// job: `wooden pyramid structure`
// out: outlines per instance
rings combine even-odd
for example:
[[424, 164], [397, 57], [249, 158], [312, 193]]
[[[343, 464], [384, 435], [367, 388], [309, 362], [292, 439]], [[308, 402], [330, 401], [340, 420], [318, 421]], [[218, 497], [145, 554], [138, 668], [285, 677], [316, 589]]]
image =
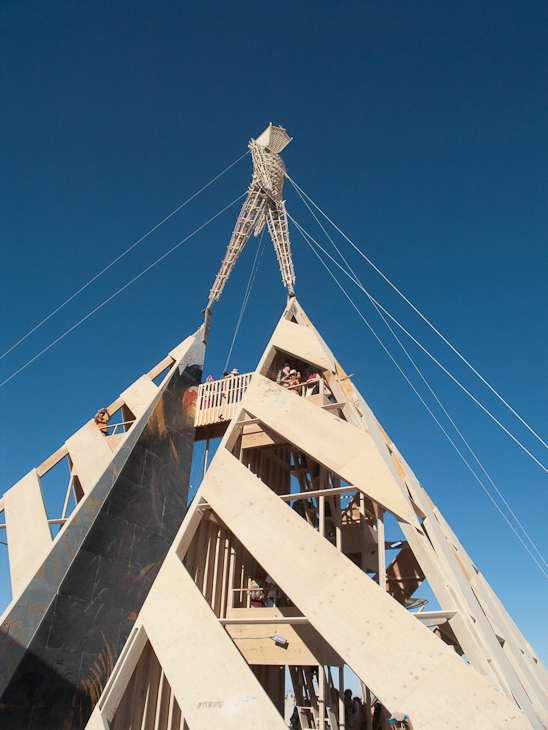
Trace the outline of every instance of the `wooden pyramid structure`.
[[[90, 720], [87, 728], [237, 728], [248, 727], [283, 728], [284, 668], [289, 667], [303, 728], [344, 728], [342, 666], [347, 663], [359, 677], [366, 697], [375, 696], [385, 709], [385, 727], [390, 713], [405, 712], [415, 728], [543, 728], [548, 720], [546, 671], [347, 376], [295, 298], [291, 299], [255, 372], [237, 403], [228, 427], [138, 618], [125, 651]], [[291, 391], [274, 382], [285, 360], [300, 367], [310, 363], [322, 377], [318, 393], [306, 393], [306, 385]], [[405, 606], [425, 577], [436, 594], [442, 610], [411, 613]], [[262, 580], [272, 606], [250, 607], [249, 580]], [[204, 389], [197, 408], [218, 422], [212, 384]], [[395, 544], [385, 541], [385, 514], [395, 517], [404, 537]], [[387, 566], [385, 554], [392, 547], [393, 558]]]
[[[205, 348], [202, 329], [176, 347], [164, 360], [125, 391], [108, 409], [113, 418], [105, 435], [92, 418], [54, 454], [5, 493], [0, 504], [6, 529], [13, 598], [1, 620], [0, 643], [0, 727], [4, 730], [14, 729], [83, 728], [131, 634], [136, 618], [187, 511], [188, 488], [194, 441], [194, 410], [197, 384], [201, 381]], [[68, 465], [69, 478], [62, 515], [53, 519], [46, 513], [42, 482], [46, 474]], [[54, 538], [50, 527], [54, 525], [62, 526]]]
[[[528, 644], [297, 301], [282, 190], [285, 168], [277, 154], [291, 140], [282, 128], [271, 127], [250, 145], [255, 167], [251, 185], [205, 311], [205, 324], [108, 406], [108, 427], [90, 420], [53, 455], [9, 490], [0, 501], [6, 530], [14, 599], [0, 621], [0, 727], [4, 730], [198, 730], [285, 729], [286, 672], [291, 679], [299, 723], [302, 730], [390, 729], [390, 716], [407, 716], [406, 726], [415, 730], [539, 730], [548, 727], [548, 673]], [[287, 306], [255, 371], [201, 384], [211, 312], [249, 235], [267, 224], [289, 295]], [[65, 463], [69, 477], [62, 515], [53, 518], [44, 507], [42, 478]], [[364, 703], [359, 717], [345, 717], [344, 665], [359, 677]], [[187, 507], [194, 442], [207, 441], [204, 478], [192, 503]], [[285, 362], [311, 379], [285, 388], [276, 379]], [[430, 612], [414, 594], [426, 580], [441, 607]], [[210, 441], [220, 439], [209, 464]]]
[[[15, 573], [14, 599], [2, 620], [1, 728], [77, 728], [123, 730], [190, 730], [288, 727], [283, 718], [286, 666], [290, 673], [302, 728], [344, 728], [343, 667], [347, 665], [359, 676], [365, 701], [364, 727], [373, 728], [370, 700], [374, 697], [381, 704], [380, 727], [387, 727], [391, 713], [405, 712], [414, 728], [544, 728], [548, 719], [548, 674], [298, 303], [292, 296], [254, 373], [200, 385], [204, 348], [202, 328], [123, 394], [108, 410], [121, 409], [126, 425], [118, 443], [90, 421], [59, 452], [7, 492], [2, 501]], [[39, 475], [65, 456], [71, 460], [71, 484], [79, 502], [53, 542], [42, 537], [47, 517], [40, 509]], [[190, 508], [186, 507], [193, 440], [218, 436], [225, 432]], [[310, 365], [318, 381], [287, 389], [275, 381], [285, 361], [303, 370]], [[414, 594], [425, 578], [439, 600], [440, 610], [412, 612]], [[257, 608], [249, 587], [257, 581], [265, 598]], [[384, 533], [399, 525], [403, 538], [391, 542]], [[152, 382], [171, 365], [159, 387]]]

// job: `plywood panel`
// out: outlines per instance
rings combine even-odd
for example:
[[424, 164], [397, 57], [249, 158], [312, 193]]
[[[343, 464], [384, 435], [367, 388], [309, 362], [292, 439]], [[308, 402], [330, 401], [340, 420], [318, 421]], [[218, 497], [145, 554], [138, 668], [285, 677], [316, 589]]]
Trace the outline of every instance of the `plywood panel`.
[[355, 486], [396, 516], [414, 525], [419, 525], [407, 496], [403, 493], [402, 484], [396, 480], [369, 434], [353, 426], [347, 422], [283, 388], [256, 373], [242, 401], [242, 407], [310, 456]]
[[109, 730], [110, 726], [106, 719], [102, 717], [99, 708], [96, 706], [85, 727], [85, 730]]
[[78, 476], [83, 490], [86, 495], [90, 492], [112, 460], [113, 454], [104, 435], [100, 431], [92, 419], [65, 442], [73, 465], [72, 473]]
[[530, 725], [518, 708], [493, 688], [487, 681], [322, 537], [229, 453], [219, 449], [200, 489], [202, 495], [281, 588], [302, 611], [318, 631], [388, 708], [407, 712], [416, 727], [426, 730], [486, 729], [498, 730], [502, 727], [530, 729]]
[[[274, 665], [309, 666], [317, 664], [336, 665], [342, 663], [340, 658], [327, 643], [310, 624], [293, 625], [286, 623], [276, 623], [276, 617], [300, 616], [297, 608], [230, 609], [228, 613], [228, 618], [241, 620], [250, 619], [250, 624], [227, 624], [226, 629], [249, 664], [256, 665]], [[252, 623], [258, 616], [262, 620], [271, 617], [271, 623], [263, 624]], [[271, 636], [283, 637], [288, 644], [283, 645], [274, 641]]]
[[121, 397], [137, 419], [141, 416], [157, 394], [159, 389], [147, 376], [144, 375], [121, 394]]
[[324, 369], [335, 370], [333, 355], [325, 343], [313, 328], [294, 323], [282, 318], [274, 331], [269, 347], [274, 347], [299, 359]]
[[41, 565], [51, 547], [52, 539], [37, 471], [34, 469], [4, 494], [4, 505], [12, 589], [14, 599], [25, 588]]
[[174, 693], [187, 723], [194, 730], [210, 730], [215, 727], [225, 730], [238, 730], [260, 726], [274, 730], [287, 730], [284, 721], [262, 689], [259, 683], [224, 629], [220, 624], [175, 553], [171, 551], [166, 559], [140, 614], [146, 632]]

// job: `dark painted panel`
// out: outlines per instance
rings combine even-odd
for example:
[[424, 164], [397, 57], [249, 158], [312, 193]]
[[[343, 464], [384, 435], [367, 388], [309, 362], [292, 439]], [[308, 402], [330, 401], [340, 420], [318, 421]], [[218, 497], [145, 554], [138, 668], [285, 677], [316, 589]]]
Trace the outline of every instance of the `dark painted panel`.
[[[100, 695], [186, 512], [194, 434], [193, 417], [194, 393], [188, 389], [201, 382], [201, 368], [199, 364], [187, 366], [183, 372], [174, 372], [151, 412], [141, 433], [116, 456], [112, 467], [97, 485], [62, 542], [58, 544], [15, 608], [21, 610], [12, 620], [0, 644], [0, 671], [9, 680], [0, 700], [0, 725], [3, 730], [70, 730], [84, 727]], [[18, 629], [22, 629], [23, 645], [12, 639]], [[204, 348], [196, 347], [197, 353], [202, 354]], [[25, 644], [28, 648], [19, 662]]]

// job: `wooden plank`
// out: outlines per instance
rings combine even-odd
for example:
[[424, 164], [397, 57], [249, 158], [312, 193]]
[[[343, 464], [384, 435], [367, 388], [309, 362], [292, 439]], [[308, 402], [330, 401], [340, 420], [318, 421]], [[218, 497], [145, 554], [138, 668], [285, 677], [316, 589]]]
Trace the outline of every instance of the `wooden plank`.
[[469, 583], [488, 620], [502, 645], [503, 650], [543, 723], [548, 727], [548, 687], [541, 680], [538, 664], [534, 665], [527, 661], [525, 648], [515, 643], [515, 635], [511, 628], [511, 624], [505, 620], [508, 615], [504, 609], [500, 610], [493, 598], [494, 594], [486, 581], [474, 564], [437, 508], [434, 508], [434, 513], [448, 538], [454, 553], [464, 571], [470, 576]]
[[37, 470], [34, 469], [4, 494], [4, 511], [13, 599], [17, 598], [33, 577], [42, 564], [51, 548], [52, 538]]
[[110, 730], [110, 725], [106, 719], [102, 716], [97, 707], [96, 707], [92, 713], [85, 727], [85, 730]]
[[86, 495], [90, 492], [113, 459], [113, 454], [104, 435], [100, 431], [94, 421], [90, 420], [65, 442], [73, 465], [72, 473], [78, 477], [83, 490]]
[[[330, 665], [340, 663], [340, 658], [303, 616], [289, 615], [297, 613], [297, 608], [285, 608], [232, 609], [227, 618], [221, 621], [249, 664], [278, 666], [283, 664], [294, 666], [307, 666], [321, 663]], [[281, 636], [287, 641], [285, 645], [277, 644], [271, 637]]]
[[344, 487], [329, 488], [316, 490], [308, 490], [280, 495], [280, 499], [284, 501], [293, 501], [293, 499], [318, 497], [322, 496], [326, 497], [357, 492], [359, 490], [354, 486], [346, 486]]
[[268, 345], [281, 351], [294, 358], [317, 366], [321, 369], [334, 370], [334, 359], [332, 353], [314, 328], [301, 325], [288, 321], [282, 318], [279, 322]]
[[173, 358], [169, 356], [165, 358], [147, 373], [146, 376], [152, 381], [159, 375], [167, 368], [171, 366], [174, 362]]
[[385, 544], [384, 513], [382, 509], [376, 506], [375, 509], [377, 516], [377, 532], [378, 538], [377, 542], [378, 552], [378, 568], [377, 581], [382, 590], [386, 592], [386, 567]]
[[96, 711], [101, 713], [106, 720], [111, 721], [114, 716], [147, 643], [147, 636], [141, 625], [134, 627], [125, 645], [113, 671], [97, 704]]
[[38, 467], [37, 468], [37, 473], [38, 477], [42, 477], [45, 474], [68, 454], [68, 448], [64, 445], [59, 449]]
[[132, 412], [136, 419], [140, 417], [150, 405], [158, 393], [159, 389], [146, 375], [144, 375], [136, 381], [127, 389], [121, 393], [121, 397], [126, 405]]
[[188, 725], [194, 730], [210, 730], [215, 727], [231, 730], [257, 726], [257, 718], [261, 718], [261, 725], [273, 730], [287, 730], [284, 721], [264, 691], [227, 633], [220, 624], [175, 553], [169, 552], [140, 614], [140, 618]]
[[503, 727], [530, 729], [529, 723], [514, 703], [506, 699], [484, 678], [457, 655], [313, 529], [236, 459], [220, 447], [201, 487], [204, 497], [261, 565], [333, 648], [386, 706], [405, 710], [415, 725], [426, 730], [454, 730], [456, 721], [464, 728], [499, 730]]
[[159, 694], [158, 692], [159, 698], [156, 709], [154, 730], [167, 730], [168, 715], [171, 701], [171, 688], [163, 670], [160, 679]]
[[412, 524], [419, 525], [414, 512], [400, 482], [395, 479], [369, 435], [330, 413], [307, 402], [306, 398], [296, 396], [269, 380], [257, 374], [253, 379], [242, 401], [242, 406], [255, 417], [261, 418], [264, 423], [292, 444], [356, 487], [397, 517]]

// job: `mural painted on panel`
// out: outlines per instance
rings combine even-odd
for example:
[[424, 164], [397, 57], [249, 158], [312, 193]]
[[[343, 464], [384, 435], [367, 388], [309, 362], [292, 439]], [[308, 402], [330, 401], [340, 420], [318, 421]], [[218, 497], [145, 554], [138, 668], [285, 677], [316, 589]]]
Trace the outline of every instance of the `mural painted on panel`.
[[[197, 385], [201, 382], [201, 365], [191, 363], [181, 373], [177, 367], [155, 404], [140, 435], [126, 442], [129, 453], [114, 460], [110, 475], [103, 476], [88, 499], [89, 504], [66, 529], [67, 535], [58, 545], [16, 605], [10, 633], [0, 645], [0, 665], [6, 686], [0, 700], [0, 724], [3, 730], [76, 730], [84, 727], [103, 690], [186, 512], [194, 436], [194, 417]], [[51, 591], [51, 600], [36, 601], [45, 587], [39, 582], [47, 575], [50, 589], [55, 577], [64, 574], [64, 578]], [[100, 488], [103, 478], [112, 484], [109, 488]], [[36, 616], [29, 622], [29, 613], [34, 607]], [[18, 641], [19, 633], [27, 651]], [[71, 536], [71, 528], [79, 533]]]

